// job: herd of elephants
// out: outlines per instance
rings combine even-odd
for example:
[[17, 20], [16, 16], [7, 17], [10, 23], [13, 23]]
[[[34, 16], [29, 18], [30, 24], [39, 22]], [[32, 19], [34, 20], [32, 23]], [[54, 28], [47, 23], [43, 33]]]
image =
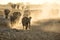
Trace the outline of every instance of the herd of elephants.
[[[21, 22], [24, 30], [24, 26], [25, 27], [26, 31], [28, 27], [30, 30], [31, 18], [33, 17], [29, 16], [31, 17], [23, 16], [21, 20], [23, 20]], [[13, 15], [10, 16], [10, 21], [12, 25], [14, 23], [16, 19], [18, 20], [21, 15], [21, 13], [19, 12], [14, 12]], [[8, 18], [10, 11], [9, 9], [5, 9], [4, 11], [5, 19], [9, 19]]]

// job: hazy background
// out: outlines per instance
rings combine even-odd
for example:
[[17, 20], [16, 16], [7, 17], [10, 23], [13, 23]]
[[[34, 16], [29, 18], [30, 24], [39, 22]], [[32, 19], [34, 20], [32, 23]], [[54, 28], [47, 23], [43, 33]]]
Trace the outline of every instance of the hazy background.
[[[60, 40], [60, 0], [0, 0], [0, 39], [3, 40]], [[24, 16], [22, 16], [24, 13], [25, 15], [24, 10], [29, 10], [30, 11], [29, 16], [33, 17], [32, 18], [31, 22], [31, 26], [30, 30], [23, 30], [23, 28], [21, 24], [21, 18]], [[10, 21], [8, 17], [8, 19], [5, 19], [4, 10], [5, 9], [9, 9], [10, 11], [9, 16], [10, 18], [10, 14], [11, 16], [13, 12], [21, 12], [21, 14], [22, 14], [20, 18], [19, 20], [16, 20], [16, 23], [12, 25], [15, 25], [13, 26], [10, 25]], [[16, 8], [18, 7], [12, 8], [11, 5], [15, 5], [13, 4], [19, 5], [19, 9]], [[27, 12], [27, 14], [28, 14], [28, 13]]]

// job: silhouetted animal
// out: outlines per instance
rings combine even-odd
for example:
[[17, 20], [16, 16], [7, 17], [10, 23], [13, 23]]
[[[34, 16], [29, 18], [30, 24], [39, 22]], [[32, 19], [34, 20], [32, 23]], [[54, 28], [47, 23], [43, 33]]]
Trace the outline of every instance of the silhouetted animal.
[[17, 5], [17, 9], [19, 9], [19, 5]]
[[29, 17], [23, 17], [22, 20], [23, 30], [25, 25], [26, 29], [25, 27], [26, 31], [29, 26], [30, 29], [30, 23], [31, 17], [27, 18]]
[[5, 9], [4, 11], [5, 15], [6, 20], [8, 17], [8, 15], [10, 11], [9, 9]]
[[14, 10], [16, 8], [16, 4], [12, 4], [11, 6]]
[[11, 24], [13, 23], [17, 23], [15, 22], [18, 21], [21, 15], [21, 13], [19, 12], [14, 12], [12, 17], [11, 15], [10, 18]]

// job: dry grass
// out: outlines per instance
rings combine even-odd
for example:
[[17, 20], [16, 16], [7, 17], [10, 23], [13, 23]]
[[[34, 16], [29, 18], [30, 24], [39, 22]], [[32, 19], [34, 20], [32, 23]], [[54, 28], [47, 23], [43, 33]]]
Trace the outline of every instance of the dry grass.
[[[46, 21], [44, 19], [43, 21], [40, 21], [40, 20], [36, 22], [36, 21], [34, 25], [32, 25], [30, 30], [23, 30], [23, 29], [22, 30], [18, 30], [18, 29], [11, 29], [9, 24], [10, 23], [9, 20], [3, 18], [0, 18], [0, 40], [60, 40], [60, 32], [59, 31], [60, 31], [60, 20], [51, 20], [50, 19]], [[16, 10], [15, 10], [16, 11]], [[1, 13], [0, 14], [1, 14]], [[2, 14], [3, 15], [3, 14]], [[37, 24], [37, 25], [36, 25]]]
[[[60, 24], [60, 22], [58, 20], [56, 21], [56, 20], [51, 20], [51, 21], [49, 20], [50, 21], [40, 22], [39, 21], [35, 23], [39, 25], [32, 25], [30, 30], [24, 30], [22, 29], [23, 30], [11, 29], [11, 28], [10, 29], [7, 23], [10, 23], [5, 19], [3, 20], [3, 19], [0, 19], [0, 24], [2, 25], [0, 26], [0, 40], [60, 40], [60, 32], [46, 31], [44, 30], [45, 27], [47, 28], [49, 26], [49, 27], [53, 27], [54, 24], [56, 26], [56, 29], [57, 27], [60, 26], [59, 24]], [[7, 25], [5, 26], [5, 25]], [[57, 25], [59, 25], [57, 26]], [[4, 26], [2, 27], [2, 26]], [[5, 22], [5, 23], [4, 23]], [[6, 27], [7, 26], [7, 27]]]

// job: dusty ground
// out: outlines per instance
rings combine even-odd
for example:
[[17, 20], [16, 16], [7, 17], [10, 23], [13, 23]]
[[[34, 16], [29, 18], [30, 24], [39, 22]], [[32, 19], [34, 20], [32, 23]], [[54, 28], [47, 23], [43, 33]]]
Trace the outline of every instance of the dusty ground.
[[8, 26], [10, 25], [6, 25], [9, 23], [7, 19], [7, 22], [6, 19], [0, 19], [0, 40], [60, 40], [60, 31], [59, 33], [60, 29], [60, 21], [58, 20], [50, 20], [42, 22], [42, 21], [35, 22], [35, 24], [33, 25], [31, 25], [31, 29], [29, 30], [25, 30], [21, 29], [23, 30], [12, 29]]

